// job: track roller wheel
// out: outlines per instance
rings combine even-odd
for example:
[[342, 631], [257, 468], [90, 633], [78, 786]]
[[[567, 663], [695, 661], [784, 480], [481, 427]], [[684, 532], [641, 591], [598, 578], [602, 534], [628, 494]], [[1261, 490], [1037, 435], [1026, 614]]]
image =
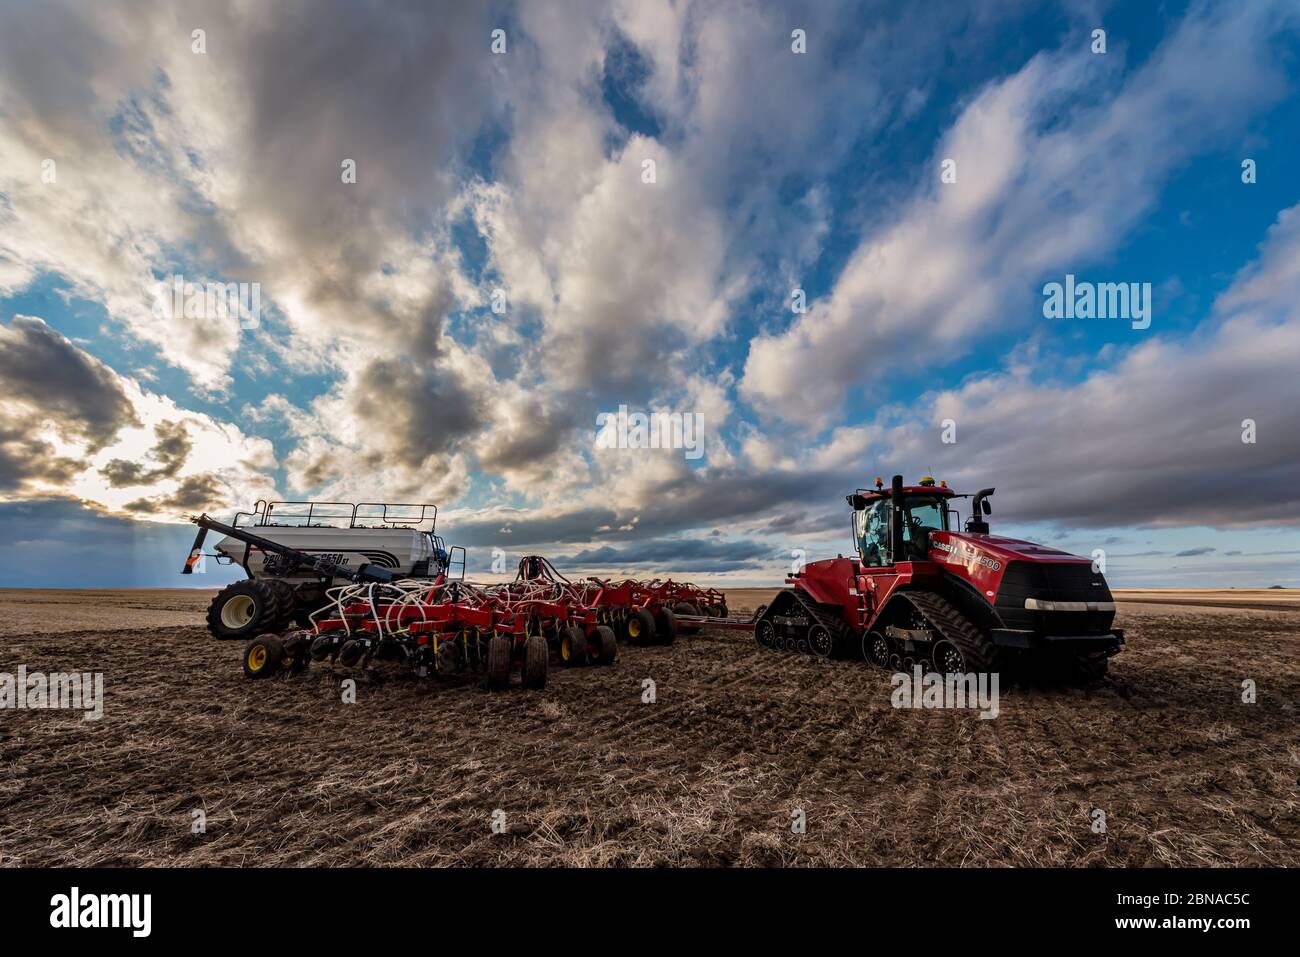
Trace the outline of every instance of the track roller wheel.
[[813, 625], [808, 634], [807, 641], [808, 651], [813, 655], [824, 658], [829, 658], [834, 650], [834, 637], [827, 626], [819, 623]]
[[882, 668], [890, 668], [890, 649], [888, 641], [882, 633], [875, 631], [870, 631], [863, 636], [863, 654], [867, 661], [876, 666]]
[[755, 627], [755, 638], [759, 645], [765, 648], [774, 649], [776, 644], [776, 636], [774, 624], [769, 620], [760, 620]]
[[245, 646], [243, 658], [243, 669], [246, 676], [253, 679], [269, 678], [277, 672], [284, 655], [283, 645], [277, 635], [265, 634], [255, 638]]
[[592, 661], [604, 665], [612, 664], [617, 658], [618, 644], [614, 630], [607, 626], [601, 625], [597, 627], [589, 638], [589, 651]]
[[[523, 688], [531, 690], [542, 690], [546, 685], [549, 657], [549, 647], [545, 639], [539, 635], [534, 635], [526, 640], [522, 680]], [[585, 658], [585, 642], [583, 654]]]
[[648, 611], [641, 609], [634, 609], [628, 613], [624, 622], [624, 635], [629, 642], [636, 644], [648, 644], [655, 638], [655, 621]]
[[509, 683], [512, 661], [512, 643], [510, 637], [505, 635], [495, 635], [490, 640], [488, 650], [487, 679], [487, 687], [492, 690], [500, 690], [508, 687]]
[[944, 640], [935, 644], [931, 658], [935, 670], [942, 674], [952, 674], [965, 673], [964, 660], [960, 652], [952, 642]]
[[660, 644], [672, 644], [676, 639], [678, 632], [678, 626], [675, 614], [665, 606], [660, 609], [654, 620], [655, 625], [654, 634], [656, 642]]
[[588, 661], [588, 643], [586, 633], [574, 624], [561, 629], [558, 644], [560, 661], [566, 667], [584, 666]]

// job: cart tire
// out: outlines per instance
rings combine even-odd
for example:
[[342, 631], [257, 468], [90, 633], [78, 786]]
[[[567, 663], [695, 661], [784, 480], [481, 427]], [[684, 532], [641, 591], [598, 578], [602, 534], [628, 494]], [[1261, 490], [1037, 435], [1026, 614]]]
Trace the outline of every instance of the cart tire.
[[282, 631], [293, 622], [298, 603], [296, 591], [293, 585], [282, 579], [267, 579], [263, 582], [270, 590], [274, 596], [276, 603], [273, 622], [271, 630]]
[[214, 597], [207, 612], [206, 619], [210, 633], [218, 640], [249, 640], [275, 628], [280, 604], [275, 593], [265, 582], [246, 580], [228, 585]]

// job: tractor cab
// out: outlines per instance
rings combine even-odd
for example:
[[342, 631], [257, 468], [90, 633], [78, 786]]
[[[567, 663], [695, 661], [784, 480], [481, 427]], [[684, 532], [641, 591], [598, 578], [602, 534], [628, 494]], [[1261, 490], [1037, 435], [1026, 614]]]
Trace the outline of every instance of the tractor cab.
[[[924, 476], [916, 487], [885, 488], [881, 478], [876, 478], [876, 488], [871, 490], [860, 489], [847, 498], [853, 509], [853, 538], [862, 564], [866, 567], [881, 567], [895, 564], [900, 561], [924, 560], [927, 556], [929, 535], [934, 532], [952, 530], [950, 523], [953, 512], [948, 503], [955, 493], [943, 483], [936, 483], [932, 477]], [[900, 508], [899, 521], [895, 530], [894, 513], [896, 506]]]

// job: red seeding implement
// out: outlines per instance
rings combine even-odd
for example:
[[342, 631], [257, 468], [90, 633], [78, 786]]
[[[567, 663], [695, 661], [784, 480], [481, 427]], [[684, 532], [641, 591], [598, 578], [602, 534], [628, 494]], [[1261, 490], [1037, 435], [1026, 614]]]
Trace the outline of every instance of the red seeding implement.
[[759, 645], [823, 656], [861, 654], [879, 666], [910, 671], [917, 666], [946, 673], [989, 672], [1008, 666], [1048, 667], [1080, 680], [1100, 679], [1124, 642], [1123, 631], [1112, 627], [1116, 607], [1103, 576], [1089, 560], [1034, 543], [989, 534], [990, 487], [973, 494], [972, 515], [961, 532], [953, 499], [964, 498], [928, 476], [907, 488], [899, 475], [887, 489], [879, 478], [874, 490], [861, 489], [849, 496], [857, 558], [838, 558], [806, 564], [756, 617], [754, 632]]
[[[317, 578], [321, 593], [299, 629], [284, 631], [288, 623], [283, 617], [246, 644], [242, 667], [250, 679], [303, 672], [314, 659], [362, 669], [379, 660], [405, 660], [419, 677], [481, 671], [492, 690], [507, 687], [516, 668], [526, 689], [544, 688], [552, 649], [561, 665], [611, 664], [617, 659], [619, 637], [636, 644], [672, 643], [679, 628], [671, 606], [687, 596], [712, 609], [720, 595], [680, 583], [623, 581], [615, 583], [594, 578], [572, 583], [541, 555], [522, 558], [514, 581], [501, 584], [477, 584], [448, 578], [446, 562], [437, 568], [435, 577], [399, 577], [401, 572], [366, 561], [352, 568], [338, 552], [310, 553], [202, 515], [192, 520], [201, 528], [186, 566], [190, 568], [208, 530], [219, 532], [248, 551], [275, 558], [277, 567]], [[271, 616], [258, 616], [257, 621], [272, 624]]]

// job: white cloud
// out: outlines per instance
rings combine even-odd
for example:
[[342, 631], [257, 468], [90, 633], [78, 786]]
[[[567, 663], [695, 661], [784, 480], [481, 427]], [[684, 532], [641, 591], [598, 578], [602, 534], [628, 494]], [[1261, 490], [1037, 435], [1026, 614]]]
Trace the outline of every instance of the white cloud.
[[[1104, 94], [1105, 70], [1089, 52], [1039, 54], [1015, 74], [986, 88], [968, 104], [935, 152], [919, 193], [894, 225], [864, 240], [840, 274], [831, 293], [782, 332], [755, 340], [745, 365], [741, 393], [766, 412], [823, 428], [843, 405], [847, 390], [871, 384], [894, 369], [930, 366], [964, 353], [993, 328], [1041, 320], [1032, 284], [1046, 270], [1075, 271], [1117, 246], [1152, 203], [1164, 178], [1188, 155], [1218, 141], [1254, 111], [1275, 101], [1284, 87], [1270, 37], [1276, 16], [1266, 5], [1239, 5], [1191, 15], [1111, 96]], [[956, 160], [957, 183], [939, 182], [940, 160]]]

